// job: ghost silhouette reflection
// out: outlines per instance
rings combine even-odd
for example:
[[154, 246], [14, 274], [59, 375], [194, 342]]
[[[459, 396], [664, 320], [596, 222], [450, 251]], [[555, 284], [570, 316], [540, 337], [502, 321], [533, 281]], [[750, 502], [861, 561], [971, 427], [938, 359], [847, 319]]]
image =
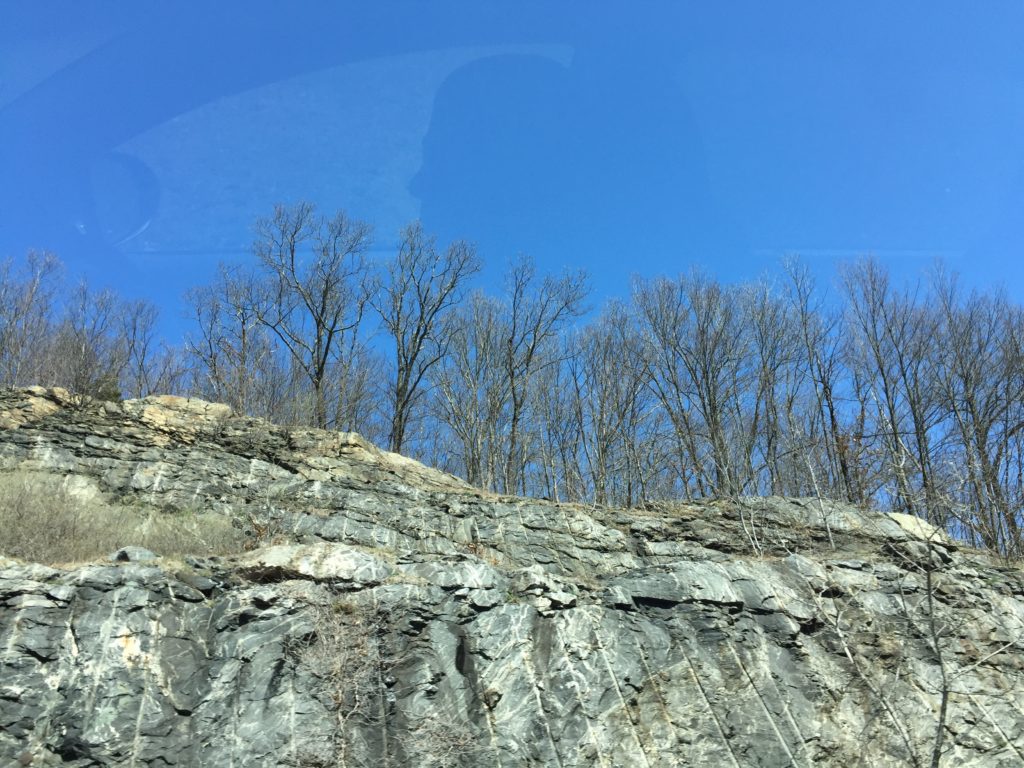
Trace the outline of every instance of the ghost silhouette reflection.
[[623, 258], [630, 259], [628, 271], [644, 271], [643, 259], [693, 259], [706, 254], [709, 243], [721, 249], [727, 233], [711, 203], [700, 141], [679, 90], [656, 61], [636, 62], [627, 70], [615, 62], [589, 61], [579, 53], [570, 67], [542, 57], [504, 55], [478, 60], [454, 72], [439, 89], [424, 146], [423, 164], [410, 189], [421, 200], [423, 225], [443, 236], [473, 239], [492, 262], [524, 251], [549, 264], [583, 266], [595, 272], [605, 265], [623, 268]]

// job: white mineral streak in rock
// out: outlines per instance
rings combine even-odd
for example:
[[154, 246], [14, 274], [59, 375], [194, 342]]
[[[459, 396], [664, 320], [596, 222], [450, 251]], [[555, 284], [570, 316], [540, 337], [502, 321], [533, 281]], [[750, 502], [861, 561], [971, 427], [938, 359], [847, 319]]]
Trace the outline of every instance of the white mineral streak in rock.
[[380, 559], [347, 546], [325, 542], [309, 545], [279, 545], [262, 548], [238, 560], [239, 571], [253, 578], [296, 579], [308, 579], [325, 582], [352, 582], [368, 585], [378, 584], [390, 575], [392, 569]]

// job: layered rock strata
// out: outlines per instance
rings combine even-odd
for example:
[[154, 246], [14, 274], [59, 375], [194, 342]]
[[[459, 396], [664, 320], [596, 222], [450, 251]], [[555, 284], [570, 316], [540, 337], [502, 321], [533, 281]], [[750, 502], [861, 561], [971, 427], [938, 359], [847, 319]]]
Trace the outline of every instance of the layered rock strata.
[[921, 522], [817, 500], [743, 499], [620, 510], [495, 496], [397, 455], [380, 451], [356, 435], [280, 427], [234, 415], [225, 406], [169, 397], [114, 403], [81, 402], [57, 389], [0, 392], [0, 472], [44, 473], [97, 500], [168, 514], [216, 511], [252, 528], [252, 551], [171, 559], [128, 548], [112, 560], [51, 566], [0, 558], [0, 765], [63, 766], [562, 766], [1016, 766], [1024, 763], [1024, 579], [1019, 568], [963, 548]]

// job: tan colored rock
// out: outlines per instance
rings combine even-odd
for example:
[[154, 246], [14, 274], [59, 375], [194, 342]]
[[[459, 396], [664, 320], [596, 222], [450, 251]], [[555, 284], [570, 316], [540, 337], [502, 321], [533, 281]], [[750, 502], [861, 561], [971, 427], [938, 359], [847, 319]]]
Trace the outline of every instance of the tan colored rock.
[[51, 389], [36, 386], [23, 390], [24, 397], [14, 404], [10, 406], [0, 408], [0, 429], [16, 429], [39, 420], [60, 410], [70, 399], [70, 394], [65, 390], [57, 388]]
[[917, 516], [892, 512], [887, 515], [892, 519], [907, 533], [923, 540], [949, 545], [955, 544], [950, 536], [944, 531], [934, 526]]
[[123, 407], [126, 414], [134, 417], [150, 428], [188, 442], [192, 441], [201, 433], [208, 430], [217, 423], [230, 418], [233, 414], [232, 409], [225, 404], [211, 403], [200, 399], [166, 395], [124, 401]]

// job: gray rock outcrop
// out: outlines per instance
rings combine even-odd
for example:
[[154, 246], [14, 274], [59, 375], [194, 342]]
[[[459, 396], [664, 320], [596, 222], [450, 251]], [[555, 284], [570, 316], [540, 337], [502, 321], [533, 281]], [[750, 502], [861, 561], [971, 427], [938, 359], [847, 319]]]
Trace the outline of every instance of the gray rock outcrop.
[[347, 434], [285, 428], [233, 415], [227, 407], [167, 396], [117, 404], [81, 402], [60, 391], [35, 388], [0, 393], [0, 472], [45, 473], [96, 499], [165, 515], [184, 510], [218, 511], [252, 530], [252, 551], [178, 558], [140, 553], [59, 567], [0, 558], [0, 766], [503, 766], [930, 766], [1016, 766], [1024, 763], [1024, 578], [1019, 567], [967, 550], [922, 523], [816, 500], [745, 499], [618, 510], [495, 496]]

